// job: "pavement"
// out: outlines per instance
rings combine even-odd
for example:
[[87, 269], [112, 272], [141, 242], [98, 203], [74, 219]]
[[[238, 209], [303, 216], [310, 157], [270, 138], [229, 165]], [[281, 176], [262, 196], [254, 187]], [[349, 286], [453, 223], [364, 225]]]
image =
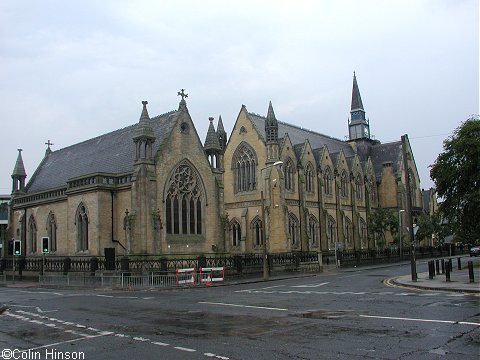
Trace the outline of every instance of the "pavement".
[[465, 292], [470, 293], [480, 293], [480, 267], [474, 267], [474, 281], [470, 283], [469, 270], [465, 265], [460, 271], [454, 267], [452, 272], [450, 274], [450, 281], [446, 281], [446, 274], [435, 274], [434, 278], [429, 280], [429, 273], [427, 272], [417, 274], [417, 281], [412, 281], [411, 275], [400, 276], [389, 279], [389, 284], [410, 288], [437, 291]]

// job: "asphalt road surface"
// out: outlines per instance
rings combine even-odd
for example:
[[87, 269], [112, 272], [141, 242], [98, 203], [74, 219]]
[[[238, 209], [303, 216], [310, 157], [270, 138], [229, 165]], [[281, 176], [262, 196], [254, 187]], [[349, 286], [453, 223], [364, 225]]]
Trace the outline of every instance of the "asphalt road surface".
[[478, 359], [480, 354], [480, 296], [471, 294], [413, 290], [387, 286], [382, 282], [387, 278], [408, 273], [409, 264], [380, 268], [330, 272], [309, 277], [293, 278], [285, 280], [203, 288], [145, 291], [110, 291], [67, 289], [23, 288], [0, 288], [0, 304], [9, 307], [0, 316], [0, 348], [4, 359], [205, 359]]

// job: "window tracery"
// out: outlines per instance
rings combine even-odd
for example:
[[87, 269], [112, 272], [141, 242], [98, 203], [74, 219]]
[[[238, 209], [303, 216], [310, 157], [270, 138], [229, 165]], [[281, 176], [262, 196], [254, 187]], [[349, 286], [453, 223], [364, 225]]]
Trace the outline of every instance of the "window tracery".
[[202, 234], [203, 228], [203, 203], [204, 199], [203, 192], [203, 187], [198, 176], [188, 163], [183, 162], [174, 171], [168, 183], [168, 189], [166, 199], [166, 216], [167, 234], [183, 234], [198, 235]]
[[251, 147], [245, 144], [241, 144], [235, 153], [234, 158], [232, 162], [234, 174], [235, 182], [235, 192], [243, 192], [252, 191], [257, 189], [256, 175], [257, 165], [257, 161], [255, 153]]

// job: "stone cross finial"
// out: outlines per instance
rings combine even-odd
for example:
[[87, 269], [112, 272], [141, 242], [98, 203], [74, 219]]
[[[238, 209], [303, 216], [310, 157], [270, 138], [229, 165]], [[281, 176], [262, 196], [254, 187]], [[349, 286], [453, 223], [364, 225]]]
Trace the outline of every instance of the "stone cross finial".
[[189, 97], [187, 96], [189, 95], [184, 92], [185, 90], [185, 89], [181, 89], [177, 94], [177, 96], [181, 96], [182, 98], [182, 102], [185, 98]]

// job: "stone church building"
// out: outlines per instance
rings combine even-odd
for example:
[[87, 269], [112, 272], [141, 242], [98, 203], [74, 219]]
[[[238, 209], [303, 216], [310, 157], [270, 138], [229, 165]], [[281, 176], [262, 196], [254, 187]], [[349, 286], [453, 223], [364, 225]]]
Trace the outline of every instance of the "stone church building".
[[226, 253], [237, 254], [261, 252], [266, 240], [268, 252], [312, 251], [331, 250], [337, 247], [354, 250], [373, 248], [377, 245], [369, 231], [367, 220], [370, 212], [379, 207], [393, 209], [403, 215], [403, 223], [408, 225], [408, 218], [398, 210], [407, 208], [406, 189], [410, 187], [412, 209], [419, 212], [423, 206], [417, 169], [407, 135], [399, 141], [384, 144], [372, 138], [356, 79], [354, 74], [350, 118], [348, 123], [349, 139], [345, 141], [278, 121], [271, 102], [265, 116], [249, 112], [243, 104], [228, 139], [220, 116], [215, 128], [212, 117], [204, 143], [200, 139], [188, 110], [185, 91], [178, 92], [181, 98], [179, 109], [151, 118], [144, 100], [139, 121], [133, 125], [53, 152], [49, 143], [44, 157], [27, 184], [21, 149], [14, 167], [10, 216], [9, 237], [22, 240], [22, 253], [28, 256], [41, 254], [41, 239], [48, 236], [50, 253], [60, 255], [87, 255], [102, 256], [107, 248], [114, 248], [117, 255], [132, 254], [191, 254]]

